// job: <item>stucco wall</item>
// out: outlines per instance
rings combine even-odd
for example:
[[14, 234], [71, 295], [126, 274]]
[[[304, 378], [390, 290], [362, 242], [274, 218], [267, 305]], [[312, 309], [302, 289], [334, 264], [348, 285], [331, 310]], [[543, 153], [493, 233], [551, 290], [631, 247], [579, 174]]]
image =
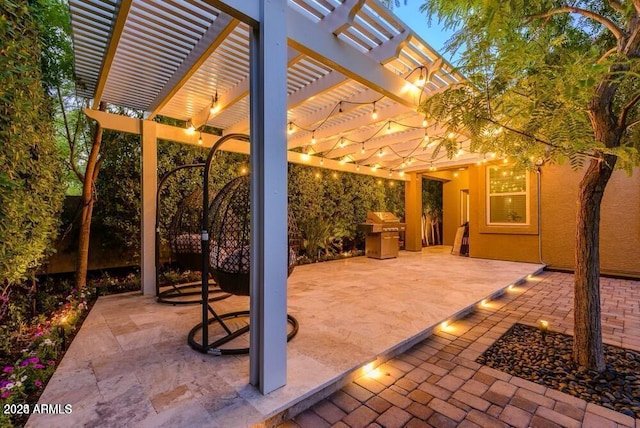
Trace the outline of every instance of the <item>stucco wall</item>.
[[[631, 178], [621, 171], [615, 172], [606, 188], [601, 211], [600, 246], [601, 272], [605, 273], [636, 276], [640, 277], [640, 168], [636, 168]], [[553, 268], [573, 269], [574, 261], [575, 221], [577, 190], [583, 171], [574, 172], [567, 166], [552, 165], [542, 168], [542, 216], [541, 220], [543, 261]]]
[[536, 182], [537, 178], [535, 173], [530, 174], [529, 180], [530, 184], [530, 217], [528, 226], [505, 226], [501, 227], [487, 226], [486, 214], [486, 167], [482, 165], [469, 167], [470, 213], [470, 256], [473, 257], [527, 262], [539, 262], [538, 239], [537, 191]]

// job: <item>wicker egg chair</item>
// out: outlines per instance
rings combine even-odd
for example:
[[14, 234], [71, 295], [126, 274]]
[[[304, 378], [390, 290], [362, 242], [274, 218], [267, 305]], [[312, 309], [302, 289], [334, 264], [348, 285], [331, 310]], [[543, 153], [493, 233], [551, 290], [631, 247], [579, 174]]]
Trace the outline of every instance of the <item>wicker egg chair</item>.
[[[182, 270], [202, 271], [201, 240], [202, 196], [203, 189], [199, 188], [189, 193], [178, 202], [176, 210], [171, 219], [166, 236], [172, 256]], [[178, 171], [191, 170], [203, 170], [205, 163], [180, 165], [163, 176], [158, 183], [156, 198], [156, 296], [157, 302], [174, 305], [197, 304], [202, 302], [201, 282], [184, 282], [161, 285], [160, 268], [160, 246], [161, 236], [160, 217], [165, 214], [161, 212], [161, 201], [162, 191], [168, 182]], [[220, 290], [212, 279], [209, 279], [208, 301], [215, 301], [227, 298], [229, 294]]]
[[[209, 256], [206, 261], [203, 256], [203, 263], [207, 263], [211, 275], [223, 291], [240, 296], [250, 296], [250, 236], [251, 232], [250, 185], [250, 176], [241, 176], [232, 180], [219, 191], [203, 219], [208, 235]], [[249, 353], [249, 347], [236, 345], [243, 340], [234, 341], [249, 331], [248, 310], [218, 314], [211, 305], [202, 305], [202, 321], [191, 330], [188, 336], [189, 345], [200, 352], [221, 355]], [[297, 259], [300, 240], [298, 230], [289, 214], [289, 223], [288, 274], [292, 272]], [[291, 340], [298, 332], [298, 322], [293, 316], [286, 315], [289, 326], [287, 340]], [[217, 338], [209, 342], [209, 326], [216, 325], [217, 333], [210, 335]], [[248, 142], [248, 137], [237, 134], [226, 138], [244, 139]], [[208, 159], [209, 165], [218, 146], [214, 145]], [[208, 176], [205, 166], [205, 190]], [[207, 206], [207, 198], [203, 198], [202, 206]], [[207, 293], [203, 286], [203, 302]], [[224, 137], [218, 141], [218, 145], [224, 142]], [[196, 340], [198, 334], [200, 339]]]

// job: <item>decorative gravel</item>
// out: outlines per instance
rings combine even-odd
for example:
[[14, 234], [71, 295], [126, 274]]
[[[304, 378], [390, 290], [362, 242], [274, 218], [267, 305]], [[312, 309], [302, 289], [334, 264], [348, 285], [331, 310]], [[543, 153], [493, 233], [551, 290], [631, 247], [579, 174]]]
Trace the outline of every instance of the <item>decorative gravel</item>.
[[588, 402], [612, 409], [632, 417], [640, 418], [640, 352], [609, 345], [605, 345], [606, 370], [602, 373], [578, 368], [571, 360], [573, 337], [565, 334], [550, 332], [543, 335], [540, 329], [522, 324], [516, 324], [510, 329], [476, 360], [479, 363], [583, 399]]

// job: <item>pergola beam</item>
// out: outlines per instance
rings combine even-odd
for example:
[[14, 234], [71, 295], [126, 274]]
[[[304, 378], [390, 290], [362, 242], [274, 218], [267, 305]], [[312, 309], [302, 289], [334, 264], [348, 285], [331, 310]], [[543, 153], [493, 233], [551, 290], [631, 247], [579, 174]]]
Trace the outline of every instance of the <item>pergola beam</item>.
[[172, 76], [160, 92], [151, 103], [149, 107], [150, 114], [147, 119], [153, 119], [171, 99], [188, 81], [198, 69], [234, 29], [240, 23], [227, 14], [220, 14], [206, 31], [199, 41]]
[[305, 19], [301, 19], [298, 13], [290, 12], [287, 16], [287, 26], [289, 33], [289, 45], [309, 56], [352, 79], [393, 100], [414, 109], [417, 107], [417, 99], [408, 99], [404, 89], [406, 81], [401, 77], [388, 70], [374, 59], [358, 51], [332, 34], [327, 34], [320, 24], [311, 24]]
[[[100, 123], [103, 129], [108, 129], [116, 131], [141, 135], [143, 120], [87, 108], [84, 113], [90, 118]], [[343, 164], [336, 160], [328, 159], [323, 159], [321, 165], [319, 157], [306, 155], [298, 152], [287, 151], [287, 162], [334, 170], [338, 172], [347, 172], [386, 178], [385, 174], [381, 171], [374, 172], [366, 170], [358, 171], [353, 164]], [[199, 133], [189, 134], [184, 128], [158, 123], [156, 123], [156, 134], [158, 139], [193, 145], [198, 145]], [[229, 140], [222, 146], [220, 150], [249, 155], [250, 147], [245, 141]], [[202, 133], [203, 147], [210, 147], [221, 137], [212, 134]]]
[[105, 53], [103, 61], [100, 70], [93, 99], [92, 108], [97, 109], [103, 94], [107, 80], [109, 77], [114, 58], [127, 20], [132, 1], [133, 0], [121, 0], [111, 34], [108, 47]]

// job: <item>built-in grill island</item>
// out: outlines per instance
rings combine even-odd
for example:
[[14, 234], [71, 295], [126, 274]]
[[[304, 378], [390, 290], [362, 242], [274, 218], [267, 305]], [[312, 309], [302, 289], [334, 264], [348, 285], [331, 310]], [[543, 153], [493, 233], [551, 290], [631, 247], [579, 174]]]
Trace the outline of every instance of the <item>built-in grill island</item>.
[[394, 258], [398, 256], [400, 235], [400, 232], [405, 230], [406, 224], [401, 222], [395, 215], [389, 212], [368, 212], [365, 223], [359, 224], [359, 229], [366, 233], [365, 248], [365, 253], [367, 257], [381, 259]]

